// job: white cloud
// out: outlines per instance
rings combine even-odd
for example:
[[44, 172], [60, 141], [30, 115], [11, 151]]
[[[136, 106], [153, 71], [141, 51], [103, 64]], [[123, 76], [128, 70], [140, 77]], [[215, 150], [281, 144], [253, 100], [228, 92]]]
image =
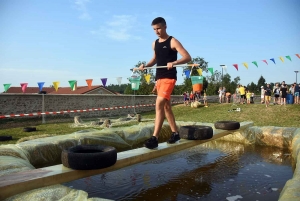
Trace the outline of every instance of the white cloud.
[[91, 18], [90, 14], [88, 12], [86, 4], [90, 2], [90, 0], [74, 0], [75, 8], [80, 12], [79, 19], [88, 20], [92, 19]]
[[91, 34], [104, 36], [118, 41], [126, 41], [131, 39], [135, 39], [138, 40], [142, 38], [140, 37], [132, 34], [132, 31], [134, 27], [136, 31], [137, 22], [136, 17], [131, 15], [114, 15], [111, 20], [107, 21], [104, 26], [101, 26], [99, 30], [94, 30], [90, 32]]

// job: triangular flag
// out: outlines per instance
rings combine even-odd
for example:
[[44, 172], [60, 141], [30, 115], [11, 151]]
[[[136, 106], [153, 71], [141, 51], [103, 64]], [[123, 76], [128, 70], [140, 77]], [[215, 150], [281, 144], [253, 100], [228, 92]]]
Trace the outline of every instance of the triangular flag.
[[42, 91], [42, 89], [44, 85], [45, 82], [39, 82], [37, 83], [39, 87], [39, 91]]
[[3, 84], [4, 86], [4, 90], [5, 92], [10, 88], [11, 84]]
[[258, 65], [256, 61], [251, 62], [258, 67]]
[[26, 89], [28, 85], [28, 83], [20, 83], [23, 93], [25, 93]]
[[190, 72], [192, 71], [188, 70], [185, 70], [184, 72], [186, 76], [186, 78], [189, 78], [190, 76]]
[[101, 78], [102, 83], [104, 87], [106, 86], [107, 78]]
[[283, 57], [279, 57], [282, 62], [284, 62], [284, 58]]
[[69, 80], [71, 81], [68, 81], [72, 91], [76, 90], [75, 89], [75, 83], [78, 81], [74, 80]]
[[119, 85], [120, 87], [121, 83], [122, 77], [118, 77], [116, 78]]
[[56, 93], [58, 90], [58, 89], [60, 82], [59, 81], [55, 81], [54, 83], [53, 81], [53, 86], [54, 86]]
[[265, 60], [261, 60], [264, 62], [268, 65], [267, 61]]
[[275, 63], [273, 64], [277, 64], [275, 62], [275, 59], [273, 58], [269, 59], [271, 60]]
[[149, 74], [144, 74], [145, 79], [148, 85], [150, 82], [151, 75]]
[[296, 55], [300, 60], [300, 54], [295, 54]]
[[286, 58], [290, 60], [291, 61], [292, 61], [290, 56], [286, 56]]
[[244, 62], [243, 64], [248, 70], [248, 64]]
[[211, 73], [213, 76], [213, 68], [208, 68], [208, 69]]
[[197, 71], [201, 77], [202, 75], [202, 69], [198, 68], [200, 69], [197, 69]]
[[93, 79], [86, 79], [86, 83], [87, 83], [89, 89], [91, 89], [91, 87]]
[[237, 70], [238, 72], [238, 64], [233, 64], [233, 65]]

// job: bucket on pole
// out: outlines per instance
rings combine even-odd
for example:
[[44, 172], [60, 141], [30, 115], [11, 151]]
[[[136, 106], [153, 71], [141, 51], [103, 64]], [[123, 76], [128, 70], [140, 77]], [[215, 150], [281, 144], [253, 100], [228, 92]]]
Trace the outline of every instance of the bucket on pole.
[[192, 86], [193, 84], [193, 90], [194, 92], [199, 91], [201, 92], [203, 88], [203, 76], [191, 76]]
[[132, 90], [137, 90], [139, 89], [141, 76], [140, 76], [136, 74], [134, 74], [134, 71], [132, 75], [129, 79], [129, 82], [130, 80]]

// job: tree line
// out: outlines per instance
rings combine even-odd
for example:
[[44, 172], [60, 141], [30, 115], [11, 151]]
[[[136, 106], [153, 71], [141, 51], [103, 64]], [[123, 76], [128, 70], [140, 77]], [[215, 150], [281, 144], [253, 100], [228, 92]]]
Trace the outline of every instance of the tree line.
[[[222, 71], [215, 70], [213, 74], [210, 76], [203, 77], [203, 89], [202, 93], [205, 91], [207, 95], [217, 95], [220, 87], [225, 86], [226, 90], [233, 94], [237, 86], [241, 81], [239, 76], [232, 79], [228, 73], [224, 74], [223, 72], [223, 80], [222, 77]], [[148, 69], [144, 72], [138, 71], [133, 72], [138, 76], [141, 76], [141, 79], [139, 89], [134, 92], [131, 87], [131, 84], [124, 84], [116, 85], [112, 84], [107, 86], [107, 88], [118, 93], [123, 94], [149, 95], [150, 95], [155, 85], [155, 69]], [[183, 72], [186, 70], [191, 70], [191, 75], [199, 75], [196, 69], [191, 67], [183, 68], [182, 76], [184, 76], [184, 80], [183, 84], [175, 85], [172, 95], [181, 95], [187, 91], [192, 91], [192, 83], [190, 78], [186, 78]], [[260, 94], [260, 87], [265, 85], [265, 79], [261, 75], [256, 84], [253, 82], [249, 83], [246, 87], [252, 92], [256, 94]], [[199, 68], [201, 68], [203, 72], [208, 72], [208, 63], [201, 57], [197, 57], [192, 59], [191, 64], [199, 64]], [[144, 76], [146, 73], [151, 75], [149, 84], [147, 83]], [[144, 61], [140, 61], [133, 67], [139, 67], [142, 63], [145, 64], [147, 63]], [[271, 87], [273, 87], [275, 83], [270, 83]], [[179, 69], [177, 72], [180, 75]]]

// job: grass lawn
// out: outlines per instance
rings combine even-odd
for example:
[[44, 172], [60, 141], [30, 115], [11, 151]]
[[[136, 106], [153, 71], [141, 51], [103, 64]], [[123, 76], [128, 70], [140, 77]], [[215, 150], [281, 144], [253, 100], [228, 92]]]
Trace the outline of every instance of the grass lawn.
[[[212, 103], [206, 108], [202, 107], [198, 108], [192, 108], [188, 106], [180, 105], [173, 106], [173, 111], [177, 121], [194, 121], [212, 123], [223, 120], [230, 120], [242, 122], [243, 121], [253, 121], [255, 126], [267, 126], [290, 127], [300, 127], [300, 105], [288, 105], [284, 106], [276, 105], [272, 105], [267, 108], [262, 104], [238, 105], [241, 109], [241, 112], [232, 111], [230, 112], [227, 111], [236, 108], [231, 105], [233, 104], [222, 104]], [[35, 132], [23, 132], [24, 127], [16, 124], [16, 128], [0, 129], [0, 135], [11, 135], [14, 139], [11, 141], [0, 141], [0, 144], [14, 144], [20, 139], [25, 137], [41, 135], [47, 134], [52, 135], [60, 135], [69, 134], [77, 131], [87, 129], [81, 127], [73, 128], [69, 126], [73, 123], [52, 123], [42, 124], [39, 122], [38, 124], [34, 124], [37, 129]], [[155, 119], [155, 112], [141, 113], [142, 118], [150, 119]], [[127, 125], [128, 126], [132, 125], [132, 123]]]

